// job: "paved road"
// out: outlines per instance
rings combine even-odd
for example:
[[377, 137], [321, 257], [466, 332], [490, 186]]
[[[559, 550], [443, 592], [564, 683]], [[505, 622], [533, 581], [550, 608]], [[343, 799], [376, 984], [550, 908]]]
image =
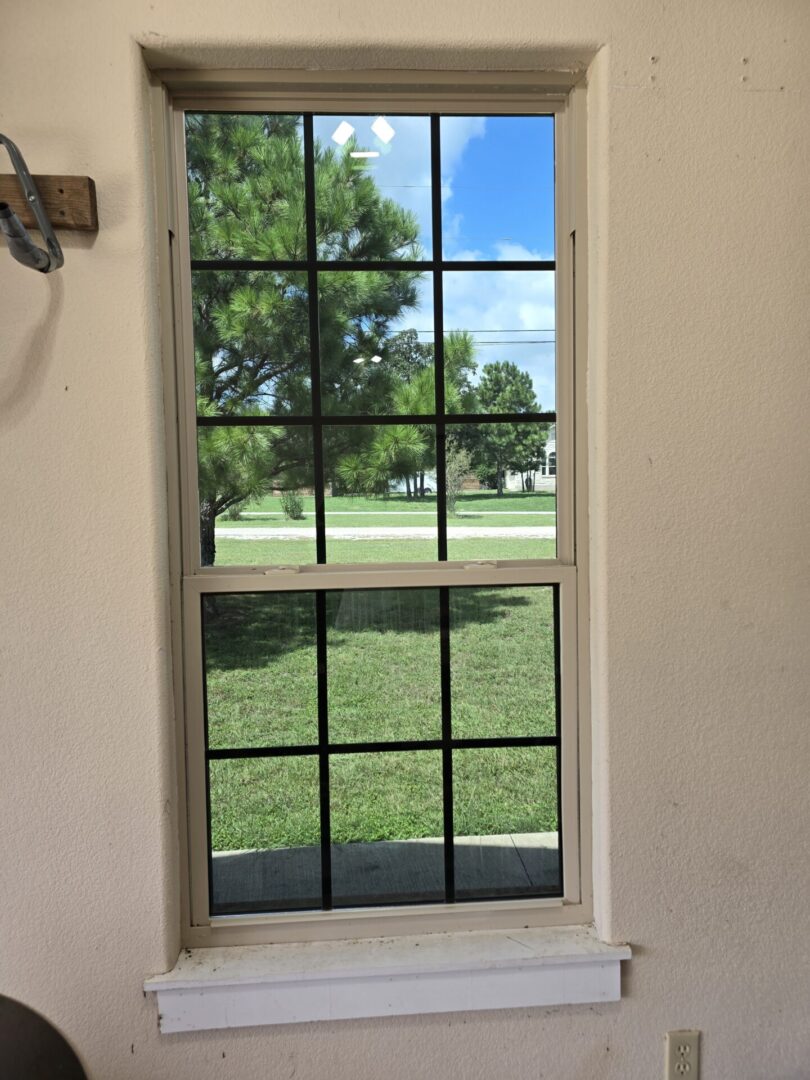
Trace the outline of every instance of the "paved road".
[[[353, 527], [327, 527], [325, 533], [327, 538], [346, 540], [377, 540], [402, 539], [425, 540], [435, 539], [437, 531], [434, 526], [405, 526]], [[555, 526], [473, 527], [452, 525], [447, 528], [448, 539], [554, 539], [557, 535]], [[293, 528], [289, 527], [267, 528], [256, 527], [246, 528], [233, 527], [214, 530], [217, 539], [247, 540], [311, 540], [315, 539], [315, 528]]]

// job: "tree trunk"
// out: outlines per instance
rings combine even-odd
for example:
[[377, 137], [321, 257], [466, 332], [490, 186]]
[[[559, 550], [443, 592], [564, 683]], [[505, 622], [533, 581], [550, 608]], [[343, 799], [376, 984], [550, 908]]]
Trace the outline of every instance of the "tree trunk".
[[425, 494], [425, 476], [424, 472], [420, 472], [419, 477], [419, 493], [421, 498], [424, 498]]
[[214, 564], [215, 558], [215, 524], [216, 512], [214, 507], [209, 501], [202, 501], [200, 511], [200, 541], [201, 565], [210, 566]]
[[497, 469], [497, 496], [499, 497], [503, 496], [504, 492], [504, 472], [499, 466]]
[[406, 494], [408, 499], [411, 499], [411, 488], [410, 479], [407, 475], [405, 478], [406, 486]]

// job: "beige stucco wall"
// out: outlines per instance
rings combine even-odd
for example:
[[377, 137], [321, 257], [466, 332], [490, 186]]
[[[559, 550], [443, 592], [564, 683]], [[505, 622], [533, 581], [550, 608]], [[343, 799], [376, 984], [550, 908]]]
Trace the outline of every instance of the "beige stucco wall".
[[[703, 1029], [706, 1078], [792, 1080], [810, 1076], [810, 700], [808, 560], [808, 341], [810, 337], [810, 74], [810, 7], [801, 0], [696, 0], [668, 5], [637, 0], [433, 0], [345, 2], [32, 0], [4, 7], [0, 129], [19, 143], [34, 172], [91, 174], [98, 187], [101, 232], [91, 240], [65, 235], [65, 270], [46, 278], [23, 270], [0, 250], [0, 470], [2, 475], [0, 988], [46, 1013], [77, 1047], [93, 1080], [297, 1077], [301, 1080], [448, 1077], [648, 1080], [661, 1075], [661, 1032], [684, 1025]], [[141, 981], [170, 964], [176, 951], [175, 801], [171, 765], [165, 478], [154, 227], [144, 73], [139, 44], [231, 65], [506, 68], [599, 54], [592, 70], [592, 440], [594, 692], [599, 910], [604, 933], [635, 946], [623, 1000], [616, 1005], [398, 1019], [161, 1038]]]

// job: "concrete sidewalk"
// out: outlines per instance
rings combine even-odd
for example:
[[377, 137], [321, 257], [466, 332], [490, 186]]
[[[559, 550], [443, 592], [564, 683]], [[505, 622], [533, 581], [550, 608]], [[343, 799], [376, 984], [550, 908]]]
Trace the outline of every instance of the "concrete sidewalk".
[[[346, 540], [376, 540], [399, 539], [429, 540], [437, 538], [436, 526], [327, 527], [324, 532], [327, 538]], [[553, 526], [476, 527], [464, 526], [447, 526], [447, 536], [449, 540], [464, 539], [555, 539], [557, 529]], [[276, 528], [253, 527], [249, 528], [216, 528], [215, 539], [249, 540], [315, 540], [315, 528], [293, 528], [284, 526]]]
[[[332, 878], [334, 903], [349, 906], [385, 902], [441, 902], [444, 897], [444, 839], [436, 838], [332, 845]], [[283, 849], [215, 852], [212, 859], [214, 907], [217, 913], [321, 907], [321, 871], [320, 848], [314, 846]], [[458, 897], [531, 895], [559, 891], [560, 869], [557, 832], [458, 837], [454, 841], [456, 892]]]

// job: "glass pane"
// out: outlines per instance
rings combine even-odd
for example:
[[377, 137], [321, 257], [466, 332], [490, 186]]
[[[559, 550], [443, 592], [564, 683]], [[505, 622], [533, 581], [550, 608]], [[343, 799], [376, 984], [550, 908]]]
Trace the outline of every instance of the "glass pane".
[[500, 747], [496, 748], [457, 750], [453, 752], [454, 847], [456, 895], [460, 898], [561, 893], [561, 863], [559, 858], [556, 751], [553, 747]]
[[198, 448], [201, 554], [202, 565], [274, 565], [315, 563], [314, 484], [312, 432], [308, 427], [239, 427], [202, 427], [198, 429]]
[[431, 154], [429, 117], [383, 116], [375, 114], [315, 116], [314, 120], [318, 257], [324, 260], [361, 260], [422, 259], [431, 257]]
[[216, 760], [209, 762], [211, 823], [213, 915], [320, 907], [321, 901], [320, 819], [318, 757], [314, 756], [260, 759]]
[[450, 646], [452, 689], [452, 736], [456, 738], [555, 736], [556, 732], [556, 697], [553, 589], [548, 586], [497, 588], [454, 588], [450, 590]]
[[521, 424], [482, 424], [448, 425], [446, 459], [448, 560], [501, 560], [556, 558], [556, 477], [548, 475], [550, 446], [556, 445], [553, 439], [554, 426], [543, 422]]
[[326, 479], [326, 533], [327, 563], [435, 561], [437, 557], [437, 534], [435, 433], [433, 427], [427, 425], [346, 426], [324, 428], [324, 456]]
[[300, 116], [258, 114], [186, 113], [186, 141], [191, 259], [301, 260], [306, 257], [306, 244], [302, 121]]
[[302, 273], [194, 271], [192, 275], [194, 336], [197, 405], [198, 415], [310, 415], [311, 409], [309, 311], [306, 275]]
[[441, 738], [441, 693], [438, 590], [432, 589], [364, 590], [326, 593], [329, 739], [333, 743]]
[[318, 276], [322, 409], [324, 415], [435, 413], [432, 275], [413, 272], [369, 271], [358, 272], [323, 272]]
[[441, 158], [443, 217], [443, 257], [450, 260], [548, 260], [554, 259], [554, 121], [552, 116], [488, 117], [459, 116], [441, 118]]
[[555, 407], [555, 276], [553, 271], [452, 271], [443, 274], [445, 345], [445, 384], [447, 413], [474, 414], [554, 411]]
[[203, 624], [208, 746], [213, 749], [310, 745], [318, 742], [317, 670], [315, 636], [315, 607], [313, 594], [293, 593], [212, 594], [203, 599]]
[[330, 781], [333, 897], [336, 905], [351, 905], [368, 903], [440, 900], [444, 898], [444, 859], [442, 803], [442, 767], [440, 750], [385, 753], [342, 754], [330, 758]]

